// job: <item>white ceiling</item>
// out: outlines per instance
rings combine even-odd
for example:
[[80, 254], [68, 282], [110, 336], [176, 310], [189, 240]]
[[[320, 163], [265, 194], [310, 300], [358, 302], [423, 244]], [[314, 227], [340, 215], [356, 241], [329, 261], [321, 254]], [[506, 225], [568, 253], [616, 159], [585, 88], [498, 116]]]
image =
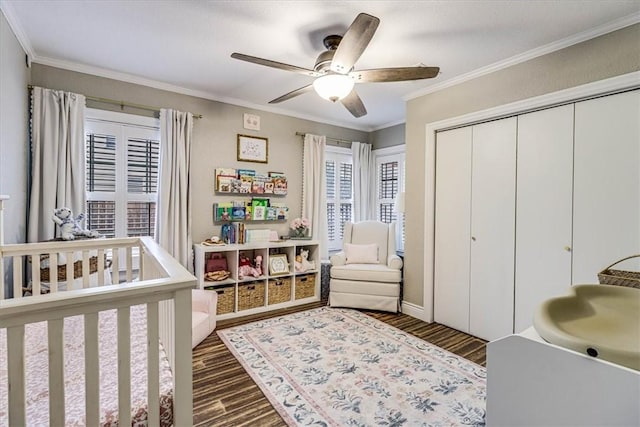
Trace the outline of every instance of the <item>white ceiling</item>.
[[[34, 62], [105, 76], [236, 104], [363, 130], [372, 130], [404, 122], [405, 100], [496, 67], [522, 60], [640, 21], [640, 0], [434, 1], [101, 1], [38, 1], [0, 0], [0, 5], [19, 40]], [[360, 11], [380, 17], [381, 22], [372, 42], [356, 64], [356, 69], [424, 65], [441, 67], [441, 74], [435, 79], [412, 82], [359, 84], [356, 88], [368, 111], [367, 115], [358, 119], [352, 117], [342, 105], [323, 100], [312, 92], [273, 106], [268, 101], [311, 82], [310, 77], [231, 59], [230, 54], [234, 51], [312, 69], [316, 57], [323, 49], [322, 40], [326, 35], [344, 32]]]

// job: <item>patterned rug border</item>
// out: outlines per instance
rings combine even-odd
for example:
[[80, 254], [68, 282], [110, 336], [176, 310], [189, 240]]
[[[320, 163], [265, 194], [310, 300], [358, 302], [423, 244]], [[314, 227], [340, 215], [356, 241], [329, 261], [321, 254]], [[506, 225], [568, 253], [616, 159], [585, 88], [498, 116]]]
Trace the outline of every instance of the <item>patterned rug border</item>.
[[[442, 359], [453, 359], [464, 362], [473, 368], [469, 371], [450, 365], [451, 368], [466, 375], [472, 376], [486, 386], [486, 369], [477, 363], [437, 346], [411, 334], [356, 310], [341, 308], [322, 307], [252, 322], [215, 331], [226, 346], [240, 363], [245, 370], [286, 423], [291, 426], [296, 426], [300, 424], [292, 417], [278, 398], [233, 344], [233, 340], [226, 335], [235, 333], [252, 331], [256, 329], [263, 329], [296, 321], [306, 318], [312, 318], [322, 313], [338, 313], [356, 322], [372, 328], [389, 338], [407, 345], [414, 351], [418, 352], [422, 351]], [[288, 379], [292, 383], [297, 384], [296, 378], [276, 364], [273, 363], [263, 355], [272, 369]], [[311, 401], [315, 401], [313, 397], [308, 395], [302, 389], [297, 391]], [[252, 338], [241, 337], [255, 345]], [[333, 419], [329, 414], [323, 414], [326, 418]], [[321, 407], [315, 409], [324, 412]]]

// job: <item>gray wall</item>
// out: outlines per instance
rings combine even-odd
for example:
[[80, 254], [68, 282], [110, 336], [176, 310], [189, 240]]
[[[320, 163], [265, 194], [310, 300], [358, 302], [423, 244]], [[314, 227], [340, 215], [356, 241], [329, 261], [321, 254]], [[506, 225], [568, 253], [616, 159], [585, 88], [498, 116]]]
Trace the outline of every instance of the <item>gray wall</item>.
[[[413, 201], [416, 206], [425, 206], [425, 174], [433, 174], [433, 170], [425, 170], [425, 124], [434, 122], [493, 107], [640, 70], [640, 23], [599, 37], [457, 85], [408, 101], [407, 105], [406, 140], [407, 177], [406, 182], [407, 198]], [[425, 214], [423, 209], [413, 209], [406, 212], [407, 233], [405, 246], [404, 295], [405, 300], [419, 306], [423, 305], [424, 288], [423, 279], [423, 265], [433, 260], [425, 260], [423, 247], [434, 242], [423, 242]]]
[[[195, 120], [192, 159], [193, 187], [193, 240], [198, 242], [219, 233], [220, 226], [212, 222], [212, 205], [214, 201], [244, 199], [237, 196], [218, 196], [214, 194], [214, 171], [215, 167], [245, 168], [254, 169], [260, 172], [276, 171], [285, 173], [289, 181], [288, 194], [285, 198], [273, 198], [289, 206], [291, 219], [299, 216], [301, 211], [302, 169], [302, 138], [295, 135], [296, 131], [326, 135], [347, 140], [368, 141], [368, 133], [246, 108], [105, 78], [34, 64], [32, 71], [32, 84], [49, 88], [66, 90], [84, 94], [88, 96], [108, 98], [133, 103], [181, 110], [203, 115], [202, 119]], [[237, 134], [245, 134], [268, 137], [269, 141], [268, 164], [236, 162]], [[261, 131], [251, 131], [243, 129], [243, 115], [246, 111], [261, 116]], [[249, 228], [266, 228], [277, 229], [279, 233], [288, 233], [288, 223], [279, 222], [272, 224], [251, 224]], [[140, 113], [144, 112], [125, 108], [125, 112]], [[100, 108], [114, 108], [103, 103]]]
[[[10, 196], [10, 200], [4, 203], [4, 243], [22, 243], [26, 241], [26, 211], [27, 207], [26, 192], [27, 185], [28, 131], [28, 95], [27, 88], [30, 78], [30, 70], [26, 65], [26, 55], [11, 29], [3, 13], [0, 10], [0, 194]], [[5, 273], [6, 295], [12, 295], [12, 290], [9, 286], [12, 282], [12, 269], [7, 269]]]
[[5, 243], [25, 243], [26, 202], [28, 143], [28, 93], [27, 88], [30, 78], [30, 70], [26, 65], [26, 55], [11, 29], [3, 13], [0, 10], [0, 194], [8, 195], [12, 198], [5, 203], [4, 220]]
[[371, 132], [369, 142], [371, 143], [374, 150], [394, 146], [405, 144], [405, 123], [400, 124]]

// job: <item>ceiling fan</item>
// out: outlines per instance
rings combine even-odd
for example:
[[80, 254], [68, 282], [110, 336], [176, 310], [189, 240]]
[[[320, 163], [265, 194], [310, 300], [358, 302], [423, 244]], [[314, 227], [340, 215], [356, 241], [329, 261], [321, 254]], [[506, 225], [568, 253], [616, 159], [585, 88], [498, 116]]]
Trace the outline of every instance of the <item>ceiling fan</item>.
[[271, 104], [282, 102], [297, 96], [314, 90], [322, 97], [334, 102], [340, 100], [350, 113], [357, 118], [367, 114], [366, 108], [354, 88], [354, 83], [383, 82], [394, 82], [424, 79], [436, 77], [439, 71], [439, 67], [427, 67], [423, 66], [373, 69], [356, 71], [352, 68], [370, 42], [380, 22], [379, 18], [360, 12], [343, 36], [335, 35], [330, 35], [324, 38], [323, 42], [327, 50], [319, 54], [313, 69], [309, 69], [257, 57], [234, 52], [231, 57], [240, 60], [306, 75], [316, 77], [313, 83], [292, 91], [269, 102]]

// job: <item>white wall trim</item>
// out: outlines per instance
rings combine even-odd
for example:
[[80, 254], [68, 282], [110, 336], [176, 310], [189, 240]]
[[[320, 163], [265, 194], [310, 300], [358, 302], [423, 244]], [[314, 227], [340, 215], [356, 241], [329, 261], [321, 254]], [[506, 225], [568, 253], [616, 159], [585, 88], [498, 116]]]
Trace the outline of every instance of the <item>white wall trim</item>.
[[640, 11], [622, 18], [612, 21], [608, 23], [568, 37], [530, 50], [503, 60], [427, 87], [404, 96], [402, 100], [406, 101], [453, 86], [527, 61], [574, 45], [600, 36], [626, 27], [640, 22]]
[[158, 130], [160, 125], [160, 121], [159, 118], [150, 117], [131, 114], [92, 108], [86, 108], [85, 113], [85, 119], [88, 120], [118, 123], [128, 125], [137, 125], [152, 128]]
[[29, 58], [32, 59], [34, 55], [33, 49], [31, 44], [16, 16], [13, 7], [11, 3], [5, 0], [0, 0], [0, 8], [4, 14], [10, 27], [22, 48]]
[[403, 142], [403, 144], [372, 150], [374, 154], [374, 156], [383, 156], [399, 154], [405, 154], [406, 150], [406, 146]]
[[111, 79], [181, 94], [205, 99], [229, 104], [246, 108], [278, 114], [340, 127], [368, 132], [372, 130], [367, 126], [355, 126], [351, 123], [327, 120], [311, 115], [294, 112], [280, 108], [256, 104], [234, 98], [215, 95], [211, 92], [191, 89], [126, 73], [119, 72], [89, 65], [83, 64], [36, 55], [33, 55], [32, 61], [39, 64], [67, 70]]
[[586, 98], [629, 89], [640, 88], [640, 71], [630, 73], [527, 99], [500, 106], [439, 121], [425, 124], [425, 155], [424, 166], [426, 170], [432, 172], [425, 175], [424, 225], [423, 248], [424, 259], [423, 278], [424, 287], [423, 294], [423, 303], [424, 321], [433, 322], [433, 297], [434, 289], [433, 274], [434, 246], [435, 180], [435, 158], [436, 132], [453, 127], [457, 127], [494, 119], [506, 116], [520, 114], [533, 110], [545, 108], [564, 103], [575, 102]]
[[424, 321], [430, 322], [425, 315], [425, 311], [424, 308], [417, 305], [409, 302], [403, 301], [402, 304], [401, 311], [402, 313]]
[[[388, 122], [379, 126], [374, 127], [370, 129], [371, 132], [380, 130], [406, 123], [406, 118], [402, 118], [404, 119], [400, 119], [390, 122]], [[405, 112], [405, 117], [406, 115], [406, 110]]]

